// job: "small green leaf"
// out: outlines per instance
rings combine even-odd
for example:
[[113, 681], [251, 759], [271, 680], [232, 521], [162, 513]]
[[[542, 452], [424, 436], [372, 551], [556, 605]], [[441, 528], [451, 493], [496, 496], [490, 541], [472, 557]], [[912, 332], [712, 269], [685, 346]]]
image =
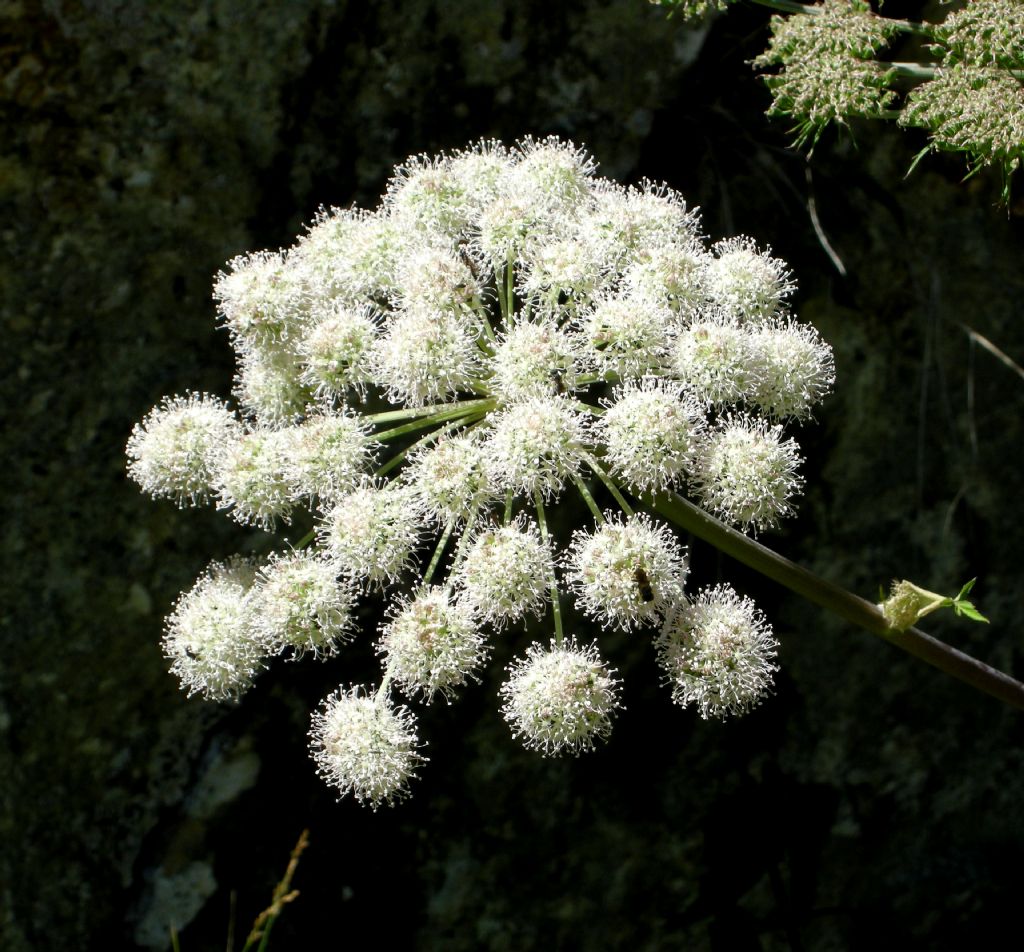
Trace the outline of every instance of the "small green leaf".
[[969, 594], [974, 585], [977, 580], [976, 577], [968, 581], [962, 588], [954, 601], [959, 601]]
[[988, 624], [989, 620], [978, 611], [970, 601], [959, 601], [954, 604], [954, 609], [957, 614], [979, 622]]

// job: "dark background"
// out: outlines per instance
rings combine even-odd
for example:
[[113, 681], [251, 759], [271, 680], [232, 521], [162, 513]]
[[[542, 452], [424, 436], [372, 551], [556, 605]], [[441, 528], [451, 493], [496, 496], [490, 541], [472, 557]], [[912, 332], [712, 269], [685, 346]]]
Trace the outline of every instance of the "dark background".
[[[238, 937], [266, 903], [301, 828], [312, 834], [294, 882], [301, 894], [275, 927], [272, 949], [349, 948], [362, 927], [386, 946], [432, 949], [956, 949], [992, 946], [1001, 927], [1017, 932], [1024, 855], [1022, 717], [693, 544], [694, 581], [728, 580], [760, 601], [782, 642], [777, 693], [759, 711], [736, 723], [706, 723], [670, 704], [645, 637], [603, 639], [604, 650], [624, 675], [626, 708], [607, 747], [580, 760], [544, 761], [519, 749], [497, 713], [496, 688], [513, 645], [501, 645], [484, 683], [421, 717], [431, 759], [408, 804], [374, 813], [334, 797], [315, 776], [304, 745], [310, 709], [337, 684], [376, 676], [369, 639], [330, 664], [279, 665], [235, 708], [184, 698], [159, 652], [162, 616], [208, 561], [260, 542], [217, 513], [152, 502], [125, 481], [123, 448], [131, 427], [162, 395], [197, 388], [228, 395], [233, 367], [226, 334], [215, 329], [211, 277], [235, 253], [288, 244], [321, 205], [375, 205], [392, 166], [412, 153], [462, 146], [479, 137], [560, 134], [589, 147], [608, 177], [665, 180], [701, 208], [712, 239], [748, 232], [789, 262], [801, 283], [795, 306], [836, 348], [838, 391], [800, 433], [809, 487], [796, 520], [763, 541], [868, 598], [896, 575], [950, 593], [971, 576], [990, 627], [936, 618], [928, 630], [1021, 677], [1021, 448], [1024, 381], [968, 338], [966, 324], [1024, 363], [1022, 236], [1017, 207], [996, 208], [999, 180], [986, 173], [963, 184], [959, 157], [929, 157], [903, 178], [923, 138], [882, 125], [825, 135], [811, 160], [788, 149], [787, 125], [763, 118], [770, 97], [746, 64], [766, 44], [766, 12], [738, 8], [706, 30], [689, 29], [640, 0], [327, 2], [53, 0], [2, 4], [0, 180], [4, 567], [0, 577], [0, 947], [6, 950], [169, 948], [166, 921], [182, 922], [182, 950], [223, 949], [233, 893]], [[846, 276], [829, 260], [810, 222], [811, 197]], [[888, 2], [887, 14], [915, 14], [921, 5]], [[380, 604], [368, 603], [363, 628], [372, 632]]]

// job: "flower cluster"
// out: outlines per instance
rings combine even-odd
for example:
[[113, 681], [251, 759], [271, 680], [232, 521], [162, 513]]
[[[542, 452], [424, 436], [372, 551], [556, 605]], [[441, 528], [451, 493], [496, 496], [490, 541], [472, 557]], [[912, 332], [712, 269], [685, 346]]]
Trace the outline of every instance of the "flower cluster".
[[[477, 680], [496, 636], [513, 640], [517, 624], [550, 611], [553, 635], [547, 648], [535, 642], [512, 662], [499, 696], [513, 735], [546, 755], [586, 752], [607, 736], [620, 703], [619, 679], [596, 643], [600, 628], [662, 630], [657, 651], [676, 699], [718, 716], [745, 711], [769, 692], [774, 641], [750, 602], [719, 590], [687, 600], [688, 555], [672, 527], [639, 510], [668, 492], [688, 493], [709, 512], [743, 530], [767, 531], [791, 511], [801, 485], [799, 449], [783, 426], [807, 418], [835, 381], [831, 350], [814, 329], [788, 314], [794, 283], [784, 263], [746, 237], [706, 244], [697, 213], [673, 190], [649, 182], [625, 188], [596, 176], [594, 160], [570, 142], [527, 139], [510, 148], [489, 141], [450, 155], [413, 158], [396, 170], [378, 210], [325, 210], [291, 249], [238, 256], [216, 280], [215, 298], [238, 358], [237, 414], [216, 398], [193, 394], [165, 400], [137, 425], [127, 445], [129, 475], [152, 495], [195, 505], [212, 500], [241, 524], [271, 528], [314, 520], [307, 536], [262, 563], [212, 565], [168, 618], [165, 650], [185, 688], [218, 699], [237, 698], [277, 654], [331, 659], [356, 635], [352, 612], [360, 594], [372, 588], [394, 594], [376, 645], [384, 670], [380, 685], [340, 687], [313, 717], [311, 746], [320, 774], [337, 789], [375, 807], [402, 798], [423, 759], [412, 709], [394, 703], [395, 690], [411, 701], [451, 700], [467, 682]], [[593, 519], [560, 544], [550, 529], [552, 506], [569, 496], [585, 504]], [[563, 601], [573, 606], [572, 624], [590, 628], [589, 635], [564, 633]]]

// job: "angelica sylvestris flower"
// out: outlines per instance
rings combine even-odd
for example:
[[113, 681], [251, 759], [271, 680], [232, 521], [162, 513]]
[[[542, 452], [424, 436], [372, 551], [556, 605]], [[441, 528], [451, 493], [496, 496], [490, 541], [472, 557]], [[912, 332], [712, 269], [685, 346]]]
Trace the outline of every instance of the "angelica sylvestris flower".
[[384, 803], [389, 804], [408, 796], [408, 785], [416, 770], [427, 759], [418, 752], [420, 747], [413, 714], [406, 707], [395, 707], [384, 697], [374, 697], [357, 685], [346, 691], [340, 688], [323, 702], [321, 709], [313, 714], [310, 747], [320, 775], [329, 784], [338, 788], [342, 796], [351, 793], [358, 801], [368, 803], [374, 810]]
[[246, 691], [264, 666], [264, 658], [274, 651], [255, 628], [250, 592], [254, 575], [253, 565], [241, 559], [225, 563], [212, 562], [192, 588], [181, 596], [167, 619], [163, 642], [165, 655], [171, 662], [171, 672], [177, 675], [189, 695], [200, 693], [213, 700], [235, 699]]
[[763, 529], [774, 526], [780, 517], [791, 512], [791, 497], [802, 487], [803, 482], [797, 471], [800, 461], [797, 445], [793, 439], [783, 439], [781, 425], [771, 426], [763, 421], [740, 415], [726, 417], [705, 442], [695, 468], [696, 491], [703, 505], [726, 521], [746, 528]]
[[583, 612], [609, 626], [631, 629], [661, 622], [665, 612], [683, 600], [683, 587], [688, 568], [685, 551], [666, 526], [656, 524], [645, 514], [621, 520], [606, 521], [592, 532], [577, 530], [565, 562], [567, 582], [578, 597], [577, 603]]
[[[236, 413], [216, 398], [192, 394], [166, 399], [138, 424], [127, 443], [128, 475], [150, 494], [196, 505], [211, 496], [242, 525], [290, 533], [258, 570], [216, 564], [179, 600], [167, 622], [165, 650], [185, 689], [217, 699], [237, 697], [274, 655], [344, 658], [346, 642], [359, 638], [357, 599], [370, 590], [387, 600], [376, 648], [383, 668], [378, 688], [338, 688], [314, 715], [310, 749], [326, 782], [374, 807], [403, 798], [422, 758], [411, 712], [392, 703], [395, 690], [423, 704], [470, 690], [489, 655], [489, 636], [516, 640], [518, 626], [551, 626], [550, 644], [535, 643], [510, 668], [500, 703], [515, 736], [545, 754], [586, 752], [608, 735], [619, 701], [619, 681], [598, 650], [565, 633], [562, 618], [589, 617], [595, 630], [663, 627], [659, 650], [679, 700], [708, 712], [745, 710], [764, 687], [753, 675], [771, 670], [768, 629], [745, 601], [720, 593], [686, 601], [687, 555], [669, 525], [639, 508], [669, 492], [688, 493], [706, 510], [747, 531], [768, 530], [790, 511], [801, 484], [799, 450], [783, 426], [809, 417], [834, 384], [833, 354], [817, 332], [788, 313], [794, 285], [787, 266], [751, 238], [731, 237], [709, 247], [696, 210], [671, 188], [647, 181], [627, 188], [602, 178], [585, 149], [555, 137], [504, 144], [485, 140], [455, 153], [412, 157], [397, 168], [377, 209], [324, 209], [289, 249], [255, 251], [232, 260], [214, 282], [218, 312], [237, 356]], [[594, 514], [588, 529], [565, 524], [581, 507], [562, 504], [568, 498]]]
[[514, 524], [485, 529], [476, 535], [456, 573], [455, 580], [462, 597], [483, 620], [500, 627], [511, 621], [517, 621], [527, 614], [538, 614], [550, 596], [549, 579], [553, 576], [554, 562], [550, 548], [542, 540], [535, 526], [518, 518]]
[[308, 651], [319, 657], [335, 655], [341, 642], [351, 638], [353, 633], [352, 611], [357, 594], [349, 581], [341, 578], [341, 568], [330, 559], [322, 555], [305, 551], [296, 551], [285, 555], [274, 556], [258, 573], [252, 596], [254, 611], [253, 625], [260, 634], [263, 642], [278, 651], [290, 647], [298, 658]]
[[605, 740], [611, 732], [611, 721], [620, 704], [619, 680], [601, 659], [596, 644], [578, 645], [573, 636], [559, 644], [554, 641], [546, 648], [538, 643], [531, 644], [525, 657], [516, 659], [508, 668], [509, 678], [501, 687], [502, 711], [515, 736], [520, 737], [526, 747], [538, 750], [547, 757], [567, 753], [576, 754], [594, 747], [595, 742]]
[[416, 593], [412, 599], [397, 606], [395, 614], [384, 627], [378, 649], [385, 659], [394, 681], [410, 696], [421, 693], [428, 702], [438, 693], [450, 698], [454, 689], [470, 679], [487, 654], [485, 639], [473, 612], [464, 602], [453, 601], [450, 590], [437, 586]]
[[703, 719], [741, 714], [760, 703], [771, 688], [773, 674], [779, 669], [774, 662], [778, 645], [763, 615], [749, 598], [741, 597], [728, 585], [720, 585], [703, 592], [691, 603], [682, 605], [666, 623], [657, 644], [658, 657], [675, 701], [683, 707], [695, 706]]
[[205, 502], [214, 487], [219, 457], [225, 447], [241, 436], [241, 426], [223, 402], [214, 397], [191, 393], [183, 397], [167, 398], [135, 426], [127, 444], [128, 474], [142, 489], [155, 497], [169, 497], [181, 505]]

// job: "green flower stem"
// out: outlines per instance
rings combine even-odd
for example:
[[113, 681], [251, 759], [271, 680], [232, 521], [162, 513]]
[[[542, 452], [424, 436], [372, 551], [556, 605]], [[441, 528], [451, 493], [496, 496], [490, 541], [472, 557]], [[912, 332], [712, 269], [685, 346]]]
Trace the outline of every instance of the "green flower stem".
[[428, 587], [452, 532], [456, 521], [450, 518], [439, 541], [429, 565], [423, 577], [420, 587], [424, 590]]
[[514, 313], [514, 268], [511, 256], [510, 257], [506, 269], [505, 291], [506, 299], [506, 305], [505, 312], [511, 325], [512, 321], [512, 317]]
[[410, 423], [374, 434], [372, 440], [383, 441], [454, 419], [473, 416], [479, 416], [494, 408], [496, 400], [469, 400], [447, 405], [447, 409], [414, 420]]
[[469, 423], [471, 429], [474, 422], [478, 422], [485, 414], [480, 411], [476, 411], [451, 421], [426, 435], [388, 460], [375, 471], [374, 475], [379, 477], [384, 475], [401, 463], [412, 451], [419, 447], [428, 445], [455, 429], [465, 426]]
[[906, 78], [923, 82], [934, 78], [938, 69], [933, 65], [910, 62], [891, 62], [883, 64], [884, 68], [893, 71], [897, 77]]
[[458, 407], [469, 409], [475, 406], [485, 410], [493, 409], [496, 403], [493, 399], [478, 399], [474, 400], [462, 401], [456, 404], [445, 403], [380, 412], [380, 413], [362, 415], [361, 419], [374, 423], [380, 423], [410, 419], [437, 414], [446, 410], [452, 410]]
[[634, 511], [624, 497], [616, 484], [605, 471], [594, 457], [589, 454], [584, 453], [582, 458], [584, 459], [612, 495], [627, 517], [633, 517]]
[[[553, 568], [550, 574], [550, 588], [556, 645], [561, 645], [563, 640], [563, 629], [558, 588], [555, 574]], [[539, 492], [535, 492], [534, 497], [542, 540], [546, 546], [550, 547], [550, 543], [543, 501]]]
[[462, 561], [468, 548], [472, 530], [475, 524], [479, 511], [479, 507], [474, 507], [471, 511], [464, 526], [461, 531], [452, 563], [449, 570], [449, 585], [455, 573]]
[[887, 640], [908, 653], [958, 679], [1019, 709], [1024, 709], [1024, 684], [913, 627], [901, 632], [889, 628], [882, 613], [877, 606], [803, 568], [732, 528], [677, 494], [665, 493], [654, 496], [645, 493], [642, 497], [644, 503], [678, 526], [709, 542], [721, 551], [804, 597], [862, 628]]
[[573, 481], [577, 489], [595, 518], [598, 525], [602, 525], [605, 521], [604, 516], [585, 483], [583, 479], [578, 476], [574, 476]]
[[505, 504], [503, 521], [503, 525], [507, 527], [510, 523], [512, 514], [514, 498], [514, 492], [511, 488], [507, 490]]

